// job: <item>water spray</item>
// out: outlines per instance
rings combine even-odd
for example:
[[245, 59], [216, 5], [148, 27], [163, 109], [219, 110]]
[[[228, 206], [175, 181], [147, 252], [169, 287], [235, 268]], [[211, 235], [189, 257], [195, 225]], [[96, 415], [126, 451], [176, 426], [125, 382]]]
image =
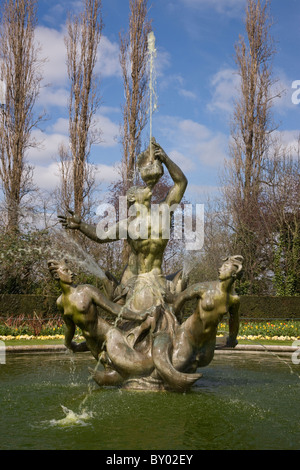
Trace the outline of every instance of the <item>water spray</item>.
[[149, 107], [150, 132], [150, 158], [152, 161], [154, 160], [153, 155], [152, 146], [153, 126], [153, 122], [152, 117], [157, 108], [157, 97], [155, 89], [156, 82], [155, 65], [155, 61], [157, 54], [155, 43], [155, 36], [152, 30], [148, 35], [148, 44], [149, 66], [150, 77], [149, 80], [149, 98], [150, 102]]

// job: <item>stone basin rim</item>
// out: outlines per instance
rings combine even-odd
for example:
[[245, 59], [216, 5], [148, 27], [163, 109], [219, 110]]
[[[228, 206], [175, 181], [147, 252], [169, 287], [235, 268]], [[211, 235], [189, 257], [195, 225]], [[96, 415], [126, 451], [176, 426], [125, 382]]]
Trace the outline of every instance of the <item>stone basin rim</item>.
[[[292, 346], [276, 345], [261, 345], [237, 345], [235, 348], [217, 349], [214, 351], [218, 354], [230, 353], [251, 352], [273, 352], [292, 353], [299, 350], [299, 347]], [[51, 352], [56, 353], [60, 352], [63, 353], [68, 353], [68, 349], [63, 345], [22, 345], [18, 346], [8, 346], [0, 348], [0, 349], [5, 349], [6, 353], [12, 354], [17, 353], [47, 353]]]

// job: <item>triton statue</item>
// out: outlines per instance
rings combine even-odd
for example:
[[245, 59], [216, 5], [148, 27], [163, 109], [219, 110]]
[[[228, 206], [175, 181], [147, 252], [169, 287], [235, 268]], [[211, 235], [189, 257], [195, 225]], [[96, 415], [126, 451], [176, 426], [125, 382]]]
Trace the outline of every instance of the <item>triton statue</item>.
[[[172, 207], [181, 201], [187, 186], [187, 180], [180, 168], [170, 159], [153, 138], [148, 149], [138, 157], [138, 165], [145, 187], [131, 187], [127, 194], [129, 204], [136, 209], [134, 220], [137, 224], [146, 220], [147, 233], [137, 237], [127, 237], [130, 251], [128, 264], [119, 283], [110, 274], [103, 283], [106, 295], [91, 285], [74, 285], [73, 280], [74, 275], [65, 260], [50, 260], [48, 264], [51, 273], [60, 283], [62, 294], [56, 303], [62, 312], [66, 327], [65, 346], [75, 352], [88, 350], [103, 364], [103, 370], [91, 370], [94, 380], [101, 386], [114, 385], [130, 389], [187, 391], [202, 375], [196, 370], [210, 363], [214, 355], [218, 324], [225, 314], [229, 314], [229, 334], [226, 347], [235, 347], [239, 326], [239, 299], [234, 290], [234, 282], [241, 275], [243, 258], [239, 256], [227, 257], [219, 271], [219, 281], [188, 285], [181, 271], [170, 278], [165, 277], [162, 271], [163, 256], [168, 240], [162, 236], [162, 223], [153, 231], [150, 214], [152, 189], [163, 174], [163, 164], [167, 169], [174, 183], [162, 204]], [[127, 225], [130, 220], [121, 220], [106, 233], [105, 239], [98, 236], [96, 226], [86, 224], [70, 211], [70, 216], [58, 216], [64, 228], [78, 230], [97, 243], [113, 242], [118, 239], [123, 226]], [[196, 310], [185, 321], [181, 320], [184, 303], [197, 298]], [[85, 342], [77, 344], [73, 341], [76, 325], [82, 330]], [[99, 307], [116, 318], [114, 322], [102, 318]]]

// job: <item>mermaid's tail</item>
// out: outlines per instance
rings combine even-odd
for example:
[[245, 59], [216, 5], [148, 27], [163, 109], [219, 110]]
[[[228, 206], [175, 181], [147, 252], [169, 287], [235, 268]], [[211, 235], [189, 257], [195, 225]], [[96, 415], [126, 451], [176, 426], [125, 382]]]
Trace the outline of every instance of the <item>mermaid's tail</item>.
[[183, 373], [175, 369], [170, 359], [171, 354], [172, 342], [170, 335], [167, 333], [158, 333], [155, 337], [153, 342], [152, 355], [154, 364], [158, 372], [161, 377], [168, 385], [171, 390], [178, 391], [182, 392], [188, 390], [196, 381], [202, 377], [202, 374], [191, 374]]

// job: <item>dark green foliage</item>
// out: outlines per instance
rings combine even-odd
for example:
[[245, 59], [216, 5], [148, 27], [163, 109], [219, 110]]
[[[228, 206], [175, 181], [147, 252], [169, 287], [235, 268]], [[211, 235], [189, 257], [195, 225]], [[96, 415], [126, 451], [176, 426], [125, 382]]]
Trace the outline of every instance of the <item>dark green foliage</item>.
[[264, 296], [241, 296], [240, 314], [241, 318], [245, 317], [253, 319], [270, 319], [274, 318], [283, 319], [300, 319], [300, 297], [286, 297]]

